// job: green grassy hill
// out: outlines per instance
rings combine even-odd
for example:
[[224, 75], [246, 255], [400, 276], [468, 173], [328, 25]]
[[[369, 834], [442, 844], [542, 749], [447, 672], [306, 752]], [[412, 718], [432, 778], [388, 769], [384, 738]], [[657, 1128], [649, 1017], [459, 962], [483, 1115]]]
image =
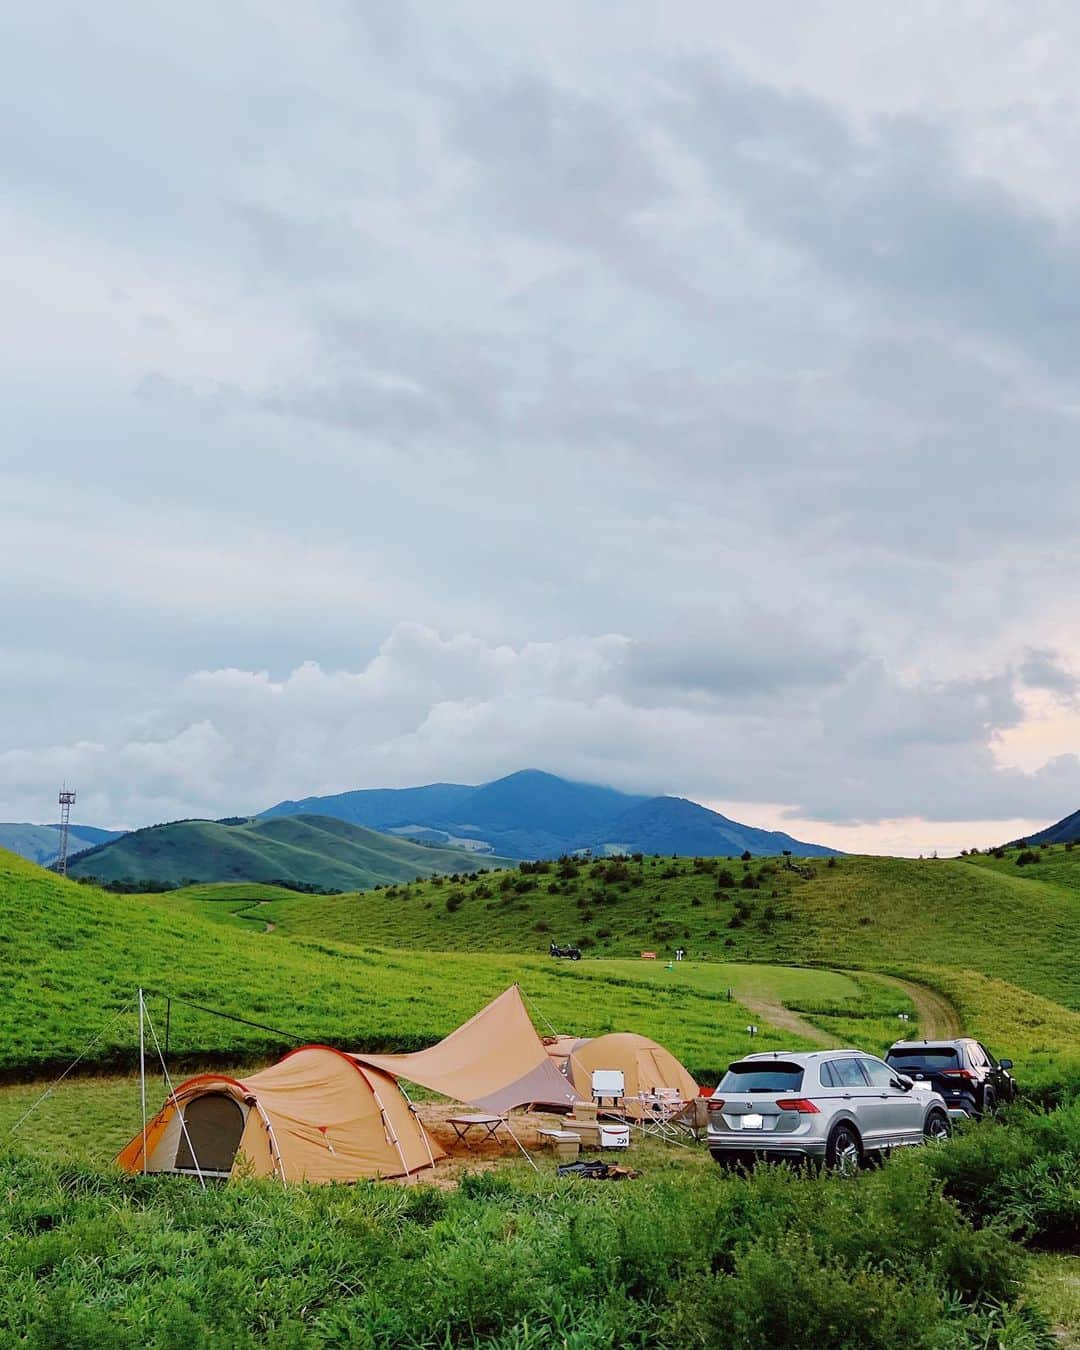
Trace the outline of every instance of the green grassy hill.
[[[617, 1029], [636, 1029], [659, 1038], [699, 1074], [714, 1073], [748, 1046], [745, 1028], [751, 1019], [761, 1025], [760, 1048], [809, 1043], [724, 998], [719, 970], [710, 989], [674, 982], [658, 989], [653, 973], [622, 969], [626, 963], [553, 963], [549, 959], [487, 954], [390, 953], [250, 932], [209, 919], [195, 907], [202, 905], [228, 918], [228, 907], [196, 899], [175, 907], [172, 895], [149, 897], [118, 896], [57, 877], [9, 853], [0, 851], [0, 1077], [19, 1078], [55, 1072], [69, 1063], [98, 1031], [105, 1028], [82, 1067], [132, 1067], [136, 1043], [133, 1013], [116, 1016], [131, 1002], [140, 983], [150, 991], [151, 1014], [163, 1029], [166, 992], [310, 1040], [369, 1050], [413, 1049], [435, 1042], [510, 983], [519, 981], [541, 1032], [552, 1022], [561, 1031], [590, 1036]], [[289, 1049], [291, 1039], [173, 1005], [171, 1034], [172, 1065], [247, 1060]], [[857, 1005], [859, 994], [817, 987], [815, 991]]]
[[107, 883], [130, 881], [177, 885], [186, 882], [249, 881], [258, 882], [288, 881], [335, 889], [355, 890], [440, 873], [472, 872], [502, 862], [459, 850], [432, 848], [332, 818], [300, 815], [267, 819], [249, 819], [234, 824], [197, 820], [183, 821], [136, 830], [112, 842], [79, 854], [69, 865], [69, 875]]
[[452, 883], [443, 878], [356, 895], [280, 898], [263, 909], [284, 933], [379, 945], [448, 950], [545, 951], [551, 938], [580, 944], [591, 955], [631, 956], [650, 948], [666, 955], [677, 945], [711, 960], [761, 960], [887, 970], [942, 964], [1003, 979], [1080, 1010], [1080, 968], [1064, 954], [1080, 952], [1080, 894], [1064, 885], [1034, 882], [1031, 868], [996, 871], [958, 861], [850, 857], [830, 865], [814, 861], [788, 869], [776, 862], [645, 858], [639, 863], [610, 861], [548, 866], [544, 872], [508, 870]]
[[544, 951], [550, 939], [580, 943], [589, 956], [632, 956], [647, 948], [666, 954], [680, 944], [695, 958], [854, 968], [903, 975], [938, 988], [960, 1007], [968, 1027], [1002, 1053], [1023, 1052], [1035, 1077], [1049, 1081], [1067, 1061], [1080, 1076], [1080, 898], [1063, 869], [1057, 882], [1035, 881], [1036, 867], [973, 865], [966, 859], [950, 861], [852, 857], [834, 863], [669, 859], [553, 865], [542, 871], [509, 870], [452, 884], [444, 878], [357, 895], [283, 898], [259, 908], [281, 933], [406, 949]]

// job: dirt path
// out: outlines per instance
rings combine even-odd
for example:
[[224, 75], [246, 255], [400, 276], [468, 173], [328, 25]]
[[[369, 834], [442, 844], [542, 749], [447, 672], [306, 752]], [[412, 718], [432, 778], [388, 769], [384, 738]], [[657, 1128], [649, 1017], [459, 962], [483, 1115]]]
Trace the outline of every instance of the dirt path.
[[260, 900], [254, 902], [250, 902], [233, 911], [233, 916], [252, 922], [264, 922], [263, 933], [270, 933], [276, 930], [278, 924], [269, 920], [262, 920], [255, 915], [248, 912], [259, 908], [272, 902], [268, 900]]
[[831, 1047], [841, 1044], [838, 1039], [809, 1021], [800, 1014], [778, 1003], [748, 996], [736, 990], [737, 1001], [748, 1009], [752, 1014], [776, 1029], [789, 1032], [822, 1047]]
[[[897, 988], [908, 996], [915, 1008], [918, 1019], [919, 1035], [932, 1039], [952, 1039], [964, 1035], [963, 1023], [955, 1007], [941, 993], [915, 982], [874, 972], [872, 978]], [[737, 990], [736, 997], [752, 1014], [779, 1030], [789, 1032], [825, 1048], [840, 1045], [841, 1041], [803, 1016], [780, 1003], [750, 996]], [[870, 972], [849, 972], [869, 976]]]
[[935, 1039], [954, 1039], [964, 1035], [964, 1027], [957, 1009], [940, 993], [926, 986], [904, 979], [875, 973], [874, 977], [903, 991], [911, 1000], [917, 1012], [920, 1038]]

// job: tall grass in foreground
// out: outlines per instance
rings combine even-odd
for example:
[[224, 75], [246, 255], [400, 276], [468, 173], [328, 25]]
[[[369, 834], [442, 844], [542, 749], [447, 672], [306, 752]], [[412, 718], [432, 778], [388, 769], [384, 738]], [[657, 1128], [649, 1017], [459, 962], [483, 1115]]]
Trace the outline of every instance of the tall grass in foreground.
[[[954, 1145], [909, 1153], [853, 1182], [768, 1167], [746, 1177], [726, 1175], [698, 1154], [652, 1155], [643, 1178], [619, 1185], [538, 1178], [521, 1165], [465, 1178], [457, 1192], [373, 1184], [288, 1189], [254, 1180], [204, 1194], [184, 1180], [123, 1178], [102, 1169], [46, 1162], [13, 1152], [0, 1158], [0, 1328], [38, 1346], [405, 1346], [568, 1347], [667, 1346], [1033, 1347], [1050, 1345], [1047, 1323], [1022, 1297], [1028, 1259], [1014, 1236], [1050, 1243], [1071, 1224], [1080, 1151], [1080, 1104], [1048, 1115], [1016, 1111], [1008, 1125], [979, 1125]], [[980, 1197], [971, 1221], [956, 1201]], [[1041, 1205], [1023, 1207], [1039, 1178]]]

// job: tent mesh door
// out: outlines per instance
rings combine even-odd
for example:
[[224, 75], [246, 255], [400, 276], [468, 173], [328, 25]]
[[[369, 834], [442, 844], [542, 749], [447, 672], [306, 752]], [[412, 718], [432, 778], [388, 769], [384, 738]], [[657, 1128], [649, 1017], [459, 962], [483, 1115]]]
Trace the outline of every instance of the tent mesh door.
[[205, 1172], [229, 1173], [244, 1130], [245, 1116], [239, 1105], [228, 1096], [220, 1093], [209, 1093], [196, 1098], [184, 1106], [184, 1118], [186, 1133], [182, 1131], [178, 1145], [175, 1165], [177, 1170], [196, 1170], [195, 1164], [197, 1159], [199, 1169]]

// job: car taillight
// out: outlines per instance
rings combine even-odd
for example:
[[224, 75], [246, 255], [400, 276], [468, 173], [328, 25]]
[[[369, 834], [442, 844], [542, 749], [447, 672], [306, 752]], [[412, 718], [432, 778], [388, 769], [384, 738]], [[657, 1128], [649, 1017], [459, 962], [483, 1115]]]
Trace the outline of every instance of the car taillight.
[[708, 1112], [721, 1111], [725, 1104], [724, 1099], [713, 1097], [708, 1099]]
[[819, 1109], [813, 1101], [803, 1098], [781, 1099], [775, 1102], [778, 1109], [786, 1111], [793, 1111], [803, 1114], [815, 1114], [820, 1113]]
[[974, 1073], [967, 1069], [947, 1069], [941, 1071], [942, 1075], [955, 1078], [960, 1078], [964, 1080], [973, 1082], [977, 1081]]

